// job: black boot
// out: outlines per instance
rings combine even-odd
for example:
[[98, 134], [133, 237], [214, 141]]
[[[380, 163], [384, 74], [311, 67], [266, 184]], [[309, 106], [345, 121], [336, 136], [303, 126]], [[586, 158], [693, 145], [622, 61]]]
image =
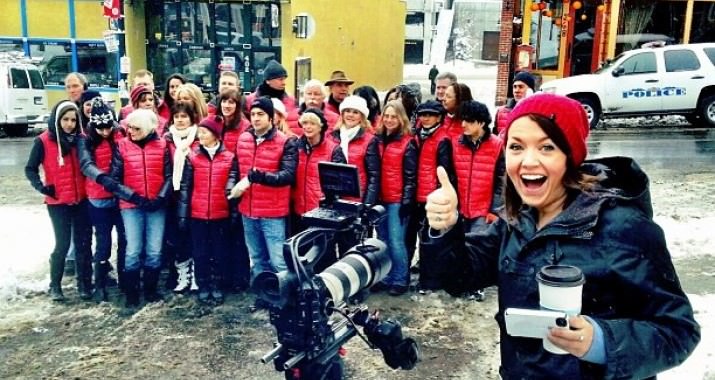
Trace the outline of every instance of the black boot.
[[108, 295], [106, 290], [107, 282], [107, 277], [109, 270], [109, 263], [105, 261], [94, 264], [94, 283], [95, 281], [94, 297], [95, 301], [100, 302], [104, 302], [108, 301]]
[[64, 259], [53, 259], [54, 255], [50, 259], [50, 274], [51, 280], [49, 290], [49, 294], [52, 301], [64, 301], [65, 299], [62, 291], [61, 284], [62, 279], [64, 272], [64, 265], [65, 263]]
[[125, 307], [130, 308], [139, 306], [139, 281], [140, 273], [138, 269], [133, 271], [126, 271], [123, 277], [124, 291], [126, 299]]
[[92, 279], [93, 271], [91, 258], [92, 260], [91, 252], [78, 246], [77, 246], [75, 250], [76, 271], [77, 287], [80, 299], [85, 300], [92, 300]]
[[154, 302], [158, 301], [162, 298], [157, 291], [158, 279], [159, 279], [160, 269], [145, 269], [143, 279], [144, 295], [146, 302]]

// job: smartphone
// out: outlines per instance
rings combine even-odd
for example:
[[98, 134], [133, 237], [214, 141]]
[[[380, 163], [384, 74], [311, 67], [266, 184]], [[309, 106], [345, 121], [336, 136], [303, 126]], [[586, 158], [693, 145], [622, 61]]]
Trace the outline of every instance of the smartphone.
[[508, 335], [518, 337], [538, 338], [542, 339], [546, 337], [550, 327], [569, 329], [568, 315], [564, 312], [545, 310], [524, 309], [514, 308], [507, 308], [504, 313], [505, 321]]

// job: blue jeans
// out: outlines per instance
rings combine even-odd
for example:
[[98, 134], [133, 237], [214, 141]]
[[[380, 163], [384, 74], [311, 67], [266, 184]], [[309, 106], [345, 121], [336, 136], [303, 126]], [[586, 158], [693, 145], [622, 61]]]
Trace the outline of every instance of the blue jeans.
[[287, 269], [283, 256], [283, 244], [285, 240], [285, 231], [286, 223], [285, 218], [251, 218], [243, 215], [243, 220], [246, 243], [251, 261], [251, 280], [255, 279], [257, 275], [264, 271], [279, 272]]
[[386, 277], [381, 281], [387, 285], [396, 285], [405, 286], [409, 285], [408, 262], [408, 256], [405, 241], [405, 236], [408, 222], [408, 218], [400, 218], [399, 211], [402, 204], [399, 203], [384, 204], [386, 211], [386, 216], [381, 223], [377, 226], [378, 238], [386, 243], [389, 256], [392, 262], [392, 266], [390, 271]]
[[124, 225], [119, 210], [117, 206], [106, 207], [97, 207], [90, 203], [89, 206], [89, 214], [91, 223], [94, 228], [95, 246], [94, 262], [108, 261], [111, 255], [112, 237], [112, 228], [116, 227], [118, 242], [118, 259], [123, 257], [127, 245], [125, 236]]
[[121, 213], [125, 228], [125, 232], [127, 241], [127, 245], [124, 270], [127, 272], [136, 271], [141, 268], [141, 255], [143, 251], [146, 255], [144, 265], [145, 268], [159, 270], [161, 263], [162, 246], [165, 224], [165, 209], [151, 212], [144, 211], [137, 208], [131, 209], [122, 209]]

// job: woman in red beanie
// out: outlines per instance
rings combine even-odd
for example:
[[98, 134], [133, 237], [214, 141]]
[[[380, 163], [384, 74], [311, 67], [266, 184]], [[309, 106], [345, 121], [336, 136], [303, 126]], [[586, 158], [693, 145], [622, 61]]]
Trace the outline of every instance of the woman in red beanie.
[[[663, 232], [653, 220], [647, 176], [631, 158], [615, 157], [586, 161], [589, 125], [581, 104], [571, 99], [553, 94], [538, 94], [523, 100], [512, 110], [506, 131], [505, 156], [506, 166], [505, 209], [490, 227], [464, 237], [460, 228], [452, 228], [457, 221], [457, 196], [443, 169], [438, 172], [442, 187], [429, 195], [426, 209], [434, 244], [445, 247], [438, 265], [452, 292], [498, 285], [501, 362], [501, 379], [544, 378], [580, 379], [601, 378], [648, 378], [685, 361], [700, 340], [700, 330], [687, 297], [681, 288], [668, 251]], [[568, 354], [555, 354], [545, 349], [542, 340], [510, 336], [503, 315], [507, 308], [541, 309], [536, 274], [547, 265], [569, 265], [579, 275], [585, 276], [579, 314], [568, 317], [570, 328], [550, 328], [544, 339]], [[448, 248], [446, 242], [458, 242]]]

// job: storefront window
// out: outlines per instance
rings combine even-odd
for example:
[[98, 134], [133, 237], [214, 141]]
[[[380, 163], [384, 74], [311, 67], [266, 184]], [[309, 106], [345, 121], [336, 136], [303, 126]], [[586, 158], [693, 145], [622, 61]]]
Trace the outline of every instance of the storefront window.
[[690, 43], [715, 42], [715, 2], [694, 2], [692, 24], [690, 34]]
[[243, 20], [245, 9], [244, 4], [215, 4], [215, 15], [216, 39], [218, 44], [223, 45], [237, 45], [241, 43], [241, 39], [244, 35], [244, 24]]
[[72, 58], [71, 47], [69, 43], [49, 41], [42, 42], [30, 42], [30, 54], [32, 58], [40, 61], [39, 66], [46, 84], [49, 85], [64, 85], [64, 79], [67, 74], [72, 71]]
[[622, 15], [616, 42], [616, 54], [641, 47], [644, 44], [655, 41], [661, 41], [667, 44], [674, 44], [681, 43], [684, 30], [686, 2], [678, 2], [643, 0], [625, 0], [622, 5]]
[[175, 47], [170, 47], [166, 44], [160, 44], [150, 50], [150, 54], [147, 55], [148, 65], [154, 76], [155, 86], [160, 89], [163, 89], [167, 78], [172, 74], [179, 71], [181, 64], [179, 49]]
[[155, 42], [159, 43], [166, 42], [173, 42], [178, 40], [178, 35], [177, 10], [178, 4], [174, 3], [146, 2], [147, 32], [147, 38], [149, 42]]
[[561, 31], [561, 3], [553, 3], [554, 9], [545, 8], [545, 9], [531, 12], [531, 28], [529, 44], [535, 48], [536, 65], [535, 69], [546, 70], [554, 70], [558, 69], [560, 53]]
[[117, 87], [117, 57], [116, 53], [107, 53], [103, 43], [77, 43], [78, 65], [77, 71], [86, 75], [90, 87]]
[[255, 46], [269, 47], [270, 46], [280, 46], [280, 30], [278, 6], [275, 4], [257, 4], [253, 6], [252, 29], [252, 40], [250, 43]]
[[212, 58], [211, 60], [212, 51], [210, 50], [192, 46], [190, 49], [184, 50], [186, 58], [183, 63], [182, 72], [187, 79], [203, 89], [210, 91], [212, 88], [212, 76], [215, 71], [212, 67]]
[[204, 3], [181, 2], [181, 41], [184, 43], [208, 44], [210, 41], [211, 18], [209, 14], [208, 4]]

